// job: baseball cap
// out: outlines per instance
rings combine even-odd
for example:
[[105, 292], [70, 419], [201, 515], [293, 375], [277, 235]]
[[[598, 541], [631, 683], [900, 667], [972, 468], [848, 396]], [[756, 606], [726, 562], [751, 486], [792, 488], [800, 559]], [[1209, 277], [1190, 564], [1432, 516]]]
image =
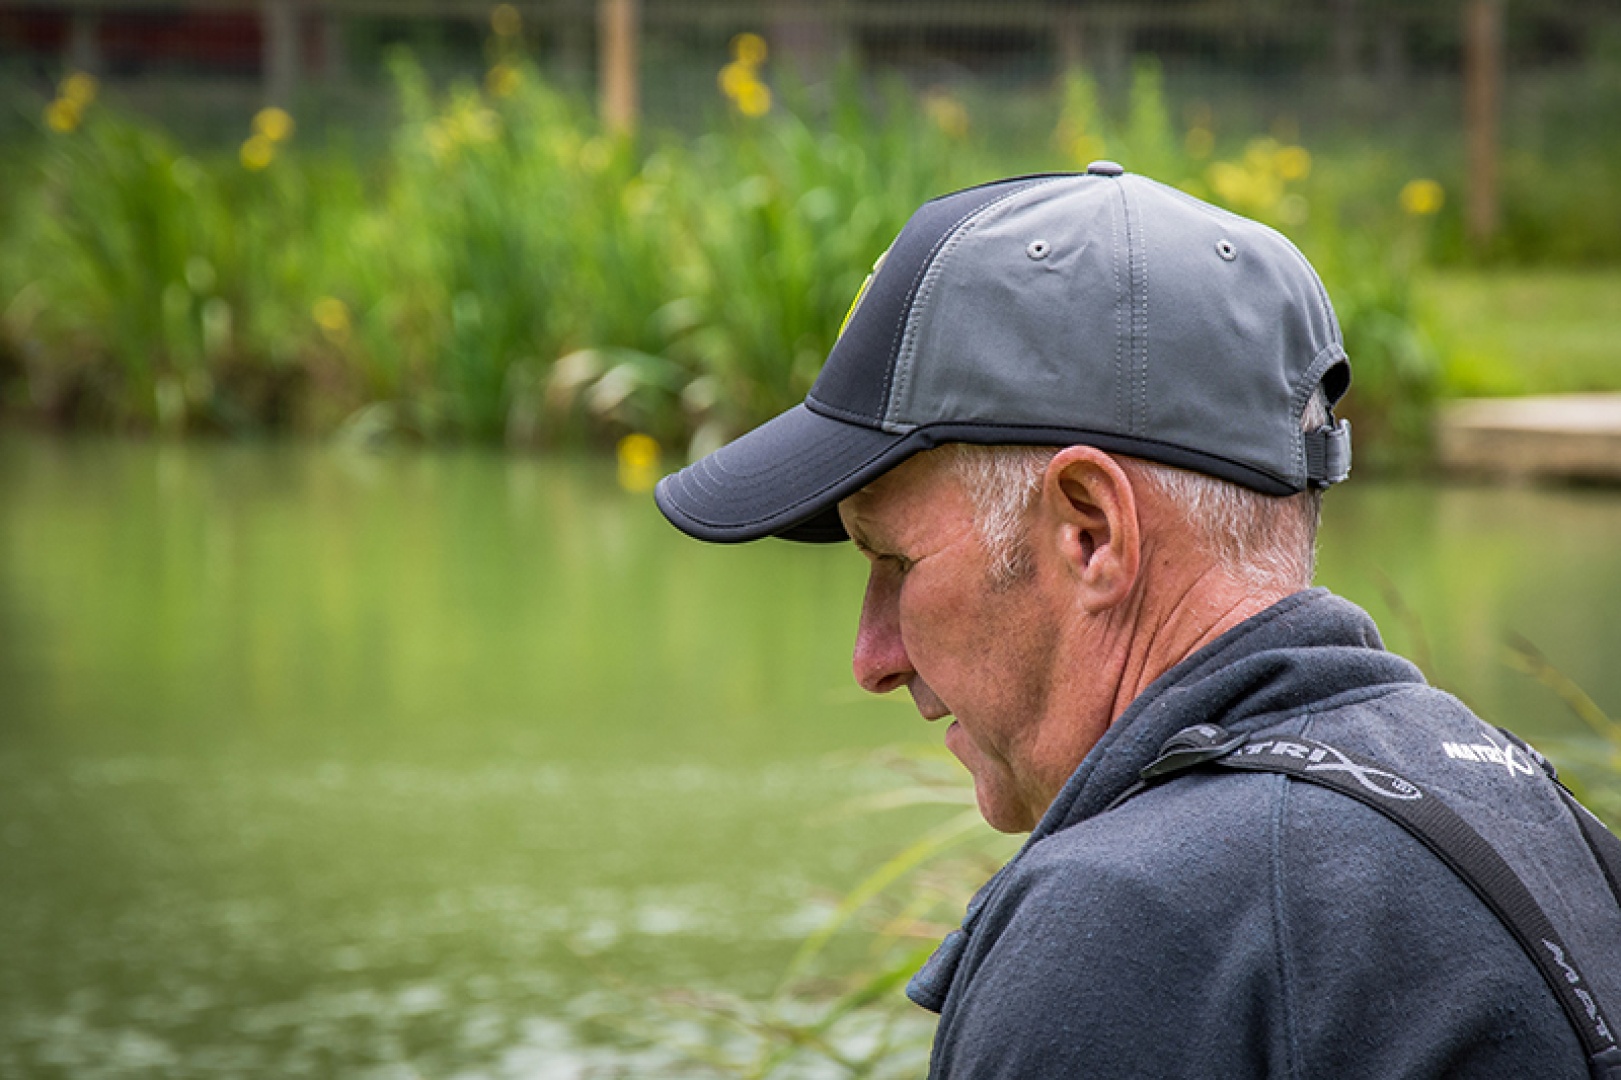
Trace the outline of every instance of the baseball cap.
[[1085, 445], [1206, 473], [1270, 495], [1285, 495], [1342, 481], [1350, 470], [1350, 431], [1343, 419], [1302, 432], [1302, 414], [1318, 388], [1331, 409], [1349, 387], [1350, 371], [1336, 318], [1318, 275], [1291, 242], [1274, 230], [1107, 162], [1094, 162], [1084, 174], [1033, 175], [994, 182], [933, 199], [914, 213], [864, 285], [806, 401], [658, 483], [657, 506], [677, 528], [703, 541], [738, 542], [773, 536], [816, 543], [844, 540], [837, 504], [907, 458], [945, 443]]

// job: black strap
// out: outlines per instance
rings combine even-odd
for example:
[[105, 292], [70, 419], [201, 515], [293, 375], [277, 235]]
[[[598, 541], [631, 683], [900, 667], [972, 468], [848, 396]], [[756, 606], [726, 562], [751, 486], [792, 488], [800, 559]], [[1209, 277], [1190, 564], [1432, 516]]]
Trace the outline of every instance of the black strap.
[[1349, 421], [1341, 419], [1304, 434], [1304, 444], [1308, 481], [1312, 487], [1323, 488], [1345, 480], [1349, 475], [1351, 467], [1351, 434]]
[[[1570, 951], [1524, 882], [1484, 837], [1437, 797], [1385, 767], [1308, 738], [1237, 738], [1218, 726], [1205, 724], [1186, 729], [1166, 742], [1159, 757], [1140, 772], [1145, 786], [1201, 765], [1215, 765], [1238, 770], [1276, 772], [1338, 791], [1375, 809], [1412, 834], [1458, 874], [1501, 920], [1542, 974], [1578, 1034], [1595, 1080], [1621, 1080], [1621, 1044]], [[1621, 844], [1566, 793], [1586, 838], [1621, 903], [1621, 890], [1617, 890], [1620, 862], [1609, 861]]]
[[1552, 763], [1533, 747], [1505, 728], [1498, 727], [1498, 731], [1510, 742], [1540, 767], [1550, 779], [1575, 820], [1619, 905], [1621, 905], [1621, 840], [1613, 834], [1565, 787]]
[[1560, 783], [1557, 789], [1575, 818], [1619, 905], [1621, 905], [1621, 840], [1612, 833]]

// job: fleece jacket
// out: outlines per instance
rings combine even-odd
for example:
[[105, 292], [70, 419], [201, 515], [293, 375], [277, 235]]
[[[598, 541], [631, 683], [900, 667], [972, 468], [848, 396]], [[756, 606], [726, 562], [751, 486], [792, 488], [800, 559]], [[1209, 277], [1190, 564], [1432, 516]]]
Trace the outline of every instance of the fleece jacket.
[[972, 900], [962, 927], [949, 935], [907, 989], [914, 1002], [941, 1014], [930, 1065], [933, 1078], [1213, 1077], [1582, 1079], [1590, 1075], [1574, 1029], [1532, 962], [1500, 921], [1455, 873], [1399, 825], [1343, 794], [1275, 774], [1203, 769], [1165, 781], [1109, 809], [1172, 735], [1196, 723], [1217, 723], [1235, 734], [1306, 737], [1385, 764], [1439, 796], [1495, 846], [1543, 906], [1612, 1016], [1621, 1005], [1621, 910], [1568, 810], [1543, 772], [1453, 697], [1429, 686], [1412, 664], [1384, 650], [1372, 620], [1354, 605], [1318, 588], [1289, 597], [1231, 630], [1159, 678], [1121, 715], [1076, 769], [1018, 855]]

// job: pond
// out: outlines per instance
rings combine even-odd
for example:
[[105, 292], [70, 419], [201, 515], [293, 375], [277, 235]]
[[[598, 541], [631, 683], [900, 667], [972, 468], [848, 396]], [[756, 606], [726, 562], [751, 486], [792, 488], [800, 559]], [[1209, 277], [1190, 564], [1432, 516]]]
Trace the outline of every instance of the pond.
[[[620, 491], [611, 464], [516, 459], [474, 451], [373, 454], [298, 445], [150, 444], [8, 436], [0, 445], [0, 1074], [49, 1077], [675, 1075], [668, 1061], [615, 1032], [624, 987], [716, 987], [765, 994], [841, 892], [941, 816], [925, 809], [861, 817], [837, 809], [896, 782], [869, 757], [882, 746], [939, 740], [904, 700], [870, 699], [850, 683], [848, 652], [865, 566], [849, 548], [768, 543], [721, 548], [690, 542], [663, 523], [648, 497]], [[1503, 664], [1504, 640], [1520, 633], [1612, 714], [1621, 710], [1614, 613], [1621, 600], [1621, 493], [1357, 482], [1328, 498], [1319, 580], [1373, 611], [1394, 648], [1426, 656], [1433, 676], [1492, 718], [1578, 763], [1596, 747], [1552, 690]]]

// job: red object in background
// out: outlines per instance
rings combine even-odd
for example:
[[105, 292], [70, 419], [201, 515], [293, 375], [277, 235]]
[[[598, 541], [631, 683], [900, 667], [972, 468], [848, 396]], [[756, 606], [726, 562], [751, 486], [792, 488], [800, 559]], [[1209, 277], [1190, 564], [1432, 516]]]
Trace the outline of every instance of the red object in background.
[[[111, 12], [100, 15], [95, 26], [96, 49], [109, 73], [138, 74], [151, 67], [256, 73], [262, 60], [263, 28], [256, 12], [179, 12], [155, 10], [148, 12]], [[69, 47], [72, 31], [72, 16], [57, 10], [0, 7], [0, 51], [18, 51], [46, 56], [62, 56]]]
[[262, 47], [262, 30], [259, 18], [251, 13], [118, 14], [103, 15], [98, 34], [101, 50], [111, 70], [126, 70], [148, 65], [238, 70], [259, 67]]
[[0, 7], [0, 50], [47, 54], [61, 53], [66, 47], [69, 37], [70, 18], [60, 11], [32, 11], [22, 8]]

